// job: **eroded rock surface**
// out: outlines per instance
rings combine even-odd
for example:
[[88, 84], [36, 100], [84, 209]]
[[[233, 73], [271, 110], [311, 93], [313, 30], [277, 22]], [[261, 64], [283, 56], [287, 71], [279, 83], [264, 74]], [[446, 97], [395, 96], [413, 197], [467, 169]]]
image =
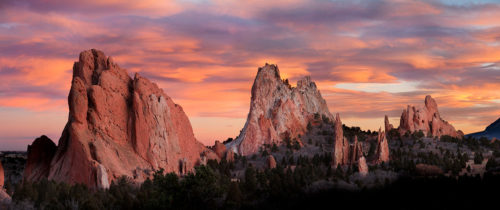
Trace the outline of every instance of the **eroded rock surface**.
[[252, 88], [250, 109], [246, 123], [238, 138], [226, 145], [230, 149], [242, 155], [247, 155], [255, 153], [265, 144], [280, 143], [286, 135], [293, 139], [303, 134], [307, 131], [307, 125], [316, 113], [332, 120], [332, 116], [328, 109], [326, 102], [322, 97], [314, 82], [311, 81], [310, 77], [305, 77], [298, 81], [296, 87], [292, 87], [288, 84], [288, 80], [282, 80], [277, 66], [267, 64], [259, 69]]
[[112, 181], [121, 176], [127, 176], [139, 182], [150, 176], [153, 170], [164, 169], [168, 172], [186, 172], [200, 162], [200, 153], [212, 153], [195, 139], [191, 125], [181, 106], [177, 104], [156, 85], [138, 74], [132, 79], [125, 69], [120, 68], [110, 57], [105, 56], [103, 52], [92, 49], [81, 53], [73, 68], [73, 78], [68, 101], [70, 113], [68, 121], [64, 129], [55, 153], [51, 159], [49, 154], [40, 158], [34, 158], [37, 154], [34, 141], [28, 160], [34, 169], [39, 168], [41, 170], [32, 170], [24, 176], [29, 180], [35, 180], [46, 174], [46, 162], [50, 162], [49, 171], [46, 176], [48, 179], [70, 183], [84, 183], [91, 187], [107, 187]]
[[425, 107], [417, 107], [408, 105], [407, 109], [403, 110], [400, 121], [400, 125], [399, 130], [400, 134], [402, 135], [409, 131], [411, 133], [421, 130], [426, 135], [430, 135], [434, 136], [439, 137], [443, 135], [448, 135], [454, 137], [462, 138], [464, 134], [460, 131], [457, 132], [453, 126], [446, 121], [441, 118], [438, 109], [437, 104], [433, 98], [428, 94], [425, 99]]

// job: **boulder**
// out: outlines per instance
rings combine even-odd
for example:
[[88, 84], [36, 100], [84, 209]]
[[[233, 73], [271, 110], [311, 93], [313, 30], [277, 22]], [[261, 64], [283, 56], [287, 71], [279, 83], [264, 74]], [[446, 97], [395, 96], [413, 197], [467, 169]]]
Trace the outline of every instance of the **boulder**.
[[[46, 162], [50, 160], [50, 165], [48, 175], [44, 176], [50, 180], [69, 183], [82, 183], [93, 188], [105, 188], [114, 180], [122, 176], [130, 177], [133, 182], [141, 182], [152, 175], [151, 171], [163, 169], [167, 172], [183, 173], [201, 161], [201, 153], [207, 152], [204, 146], [195, 139], [190, 122], [181, 106], [177, 104], [154, 83], [136, 73], [134, 79], [130, 77], [126, 70], [121, 68], [102, 52], [98, 50], [93, 49], [80, 53], [79, 60], [73, 67], [73, 77], [68, 98], [69, 110], [69, 118], [58, 144], [55, 154], [50, 159], [50, 152], [43, 161], [35, 159], [35, 148], [32, 157], [28, 157], [28, 162], [33, 163], [33, 168], [45, 169], [28, 171], [25, 175], [26, 180], [36, 180], [46, 174]], [[38, 173], [32, 171], [43, 171]]]
[[453, 137], [462, 138], [464, 133], [460, 131], [456, 131], [454, 127], [446, 121], [441, 118], [438, 109], [437, 104], [433, 98], [428, 94], [425, 99], [425, 107], [417, 107], [408, 105], [407, 109], [403, 110], [400, 121], [399, 131], [402, 136], [407, 132], [413, 133], [413, 132], [421, 130], [425, 135], [431, 135], [437, 137], [444, 135], [448, 135]]
[[264, 144], [272, 145], [273, 143], [280, 144], [285, 137], [296, 138], [300, 141], [297, 136], [304, 134], [307, 130], [307, 124], [313, 119], [315, 114], [332, 119], [332, 116], [328, 109], [326, 102], [322, 97], [314, 82], [307, 76], [298, 81], [296, 87], [292, 87], [287, 80], [282, 80], [277, 65], [271, 65], [267, 64], [259, 69], [253, 84], [251, 94], [250, 109], [247, 120], [244, 127], [238, 137], [233, 141], [228, 143], [226, 146], [235, 152], [242, 155], [247, 155], [257, 153]]

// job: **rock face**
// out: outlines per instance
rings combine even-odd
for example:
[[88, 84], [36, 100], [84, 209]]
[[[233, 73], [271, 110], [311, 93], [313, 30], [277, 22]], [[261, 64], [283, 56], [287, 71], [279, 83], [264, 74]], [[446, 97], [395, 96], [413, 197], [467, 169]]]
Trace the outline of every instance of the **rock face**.
[[214, 151], [220, 159], [224, 158], [225, 154], [226, 154], [226, 150], [227, 150], [225, 145], [221, 143], [219, 142], [221, 141], [216, 141], [214, 147]]
[[485, 130], [480, 132], [469, 134], [467, 136], [475, 137], [476, 138], [485, 137], [491, 139], [496, 138], [494, 139], [499, 139], [500, 137], [500, 118], [494, 122], [488, 126], [487, 126]]
[[277, 164], [275, 159], [274, 156], [270, 155], [267, 158], [266, 162], [267, 166], [267, 168], [271, 169], [276, 168], [277, 165], [275, 164]]
[[341, 122], [339, 114], [337, 112], [335, 119], [334, 125], [335, 139], [333, 155], [333, 162], [334, 166], [340, 165], [353, 164], [358, 161], [358, 160], [363, 154], [362, 146], [360, 142], [359, 143], [356, 135], [354, 138], [354, 143], [350, 144], [347, 138], [343, 134], [342, 122]]
[[383, 162], [387, 163], [389, 160], [389, 150], [387, 138], [385, 132], [380, 129], [379, 130], [379, 131], [377, 139], [377, 153], [376, 151], [377, 159], [377, 163], [381, 163]]
[[461, 131], [457, 132], [453, 126], [447, 122], [442, 119], [439, 114], [437, 104], [433, 98], [429, 94], [425, 99], [425, 107], [417, 107], [408, 105], [407, 109], [403, 110], [400, 121], [399, 131], [401, 135], [405, 134], [408, 131], [412, 133], [419, 130], [423, 131], [426, 136], [430, 134], [433, 136], [439, 137], [442, 135], [449, 135], [455, 137], [462, 138]]
[[238, 138], [226, 145], [230, 149], [242, 155], [248, 155], [258, 152], [259, 148], [266, 144], [280, 143], [286, 135], [293, 139], [303, 134], [307, 131], [307, 125], [313, 117], [315, 113], [333, 119], [329, 111], [326, 102], [322, 97], [314, 82], [311, 81], [310, 77], [305, 77], [297, 82], [297, 87], [292, 87], [288, 84], [288, 80], [282, 80], [277, 66], [267, 64], [259, 69], [252, 88], [250, 109], [246, 123]]
[[[55, 153], [51, 159], [49, 153], [45, 159], [37, 160], [29, 158], [28, 162], [33, 162], [33, 168], [39, 168], [44, 169], [46, 161], [51, 161], [47, 179], [72, 183], [83, 183], [91, 187], [107, 187], [111, 181], [121, 176], [127, 176], [139, 182], [151, 175], [152, 171], [162, 168], [169, 172], [175, 172], [180, 173], [190, 169], [200, 161], [200, 154], [208, 152], [203, 145], [195, 139], [190, 123], [182, 108], [176, 104], [155, 84], [137, 74], [133, 79], [109, 57], [105, 56], [103, 52], [93, 49], [80, 53], [79, 61], [74, 63], [72, 84], [68, 99], [69, 109], [69, 119], [64, 129]], [[28, 180], [35, 179], [44, 173], [36, 173], [32, 172], [24, 175]], [[29, 156], [36, 157], [35, 142]]]
[[385, 125], [385, 132], [387, 133], [394, 128], [392, 124], [390, 124], [389, 120], [387, 115], [385, 115], [384, 123]]
[[359, 172], [362, 176], [366, 176], [368, 173], [369, 172], [365, 157], [363, 156], [361, 156], [358, 161], [358, 168]]
[[28, 146], [28, 157], [24, 171], [24, 179], [32, 181], [38, 181], [43, 178], [47, 178], [49, 174], [50, 170], [50, 164], [52, 159], [56, 152], [57, 147], [53, 141], [44, 135], [34, 140], [32, 144]]

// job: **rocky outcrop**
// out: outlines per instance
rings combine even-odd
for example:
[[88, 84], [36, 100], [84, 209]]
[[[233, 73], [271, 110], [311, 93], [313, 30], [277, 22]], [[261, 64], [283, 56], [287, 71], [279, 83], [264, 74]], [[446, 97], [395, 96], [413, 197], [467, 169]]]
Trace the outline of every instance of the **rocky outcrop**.
[[359, 173], [363, 176], [366, 176], [368, 173], [369, 172], [365, 157], [363, 156], [361, 156], [358, 161], [358, 169]]
[[384, 123], [385, 125], [385, 132], [387, 133], [389, 132], [394, 128], [392, 124], [390, 124], [389, 120], [387, 115], [385, 115]]
[[363, 154], [364, 156], [362, 146], [360, 142], [358, 142], [358, 140], [357, 136], [354, 136], [354, 142], [350, 147], [349, 154], [350, 152], [350, 157], [349, 161], [351, 164], [357, 162], [361, 156], [362, 158]]
[[298, 81], [296, 87], [292, 87], [288, 84], [288, 80], [282, 80], [277, 66], [267, 64], [263, 67], [259, 68], [252, 89], [250, 109], [246, 123], [238, 138], [226, 145], [230, 149], [242, 155], [247, 155], [255, 153], [265, 144], [280, 143], [286, 135], [293, 139], [303, 134], [307, 131], [307, 125], [313, 118], [316, 113], [322, 116], [332, 119], [331, 113], [329, 111], [326, 102], [322, 97], [314, 82], [311, 81], [310, 77], [305, 77]]
[[335, 118], [334, 127], [335, 136], [334, 151], [334, 155], [333, 162], [334, 160], [334, 165], [344, 165], [349, 163], [350, 157], [349, 155], [350, 147], [349, 143], [347, 139], [343, 134], [342, 122], [341, 122], [339, 114], [337, 113]]
[[28, 157], [24, 171], [24, 179], [32, 181], [38, 181], [43, 178], [47, 178], [49, 174], [50, 170], [50, 164], [52, 159], [56, 152], [57, 148], [56, 144], [50, 139], [44, 135], [34, 140], [32, 144], [28, 146], [27, 153], [28, 151]]
[[387, 138], [385, 132], [380, 129], [379, 130], [377, 140], [377, 150], [376, 154], [377, 158], [377, 163], [381, 163], [383, 162], [388, 163], [389, 159], [389, 150]]
[[222, 159], [225, 155], [227, 150], [225, 145], [221, 143], [221, 142], [217, 140], [215, 143], [214, 147], [213, 149], [215, 153], [216, 153], [218, 157]]
[[433, 98], [429, 94], [425, 99], [425, 107], [417, 107], [408, 105], [407, 109], [403, 110], [400, 121], [399, 131], [402, 136], [407, 132], [413, 133], [413, 132], [421, 130], [426, 135], [430, 135], [434, 136], [439, 137], [443, 135], [448, 135], [454, 137], [462, 138], [463, 136], [461, 131], [457, 132], [453, 126], [447, 122], [442, 119], [439, 114], [437, 104]]
[[335, 118], [334, 125], [335, 140], [334, 144], [333, 159], [333, 165], [335, 166], [340, 165], [353, 164], [358, 161], [359, 158], [363, 155], [363, 151], [362, 146], [360, 142], [358, 142], [357, 136], [354, 136], [354, 143], [350, 144], [347, 138], [343, 134], [342, 122], [341, 122], [339, 114], [337, 113]]
[[266, 165], [268, 169], [272, 169], [276, 168], [277, 164], [275, 159], [274, 156], [270, 155], [268, 155], [266, 161]]
[[[169, 172], [181, 173], [191, 169], [195, 165], [200, 162], [200, 154], [210, 152], [200, 143], [195, 138], [190, 123], [182, 108], [178, 105], [155, 84], [137, 74], [132, 78], [109, 57], [105, 56], [103, 52], [92, 49], [81, 53], [78, 61], [73, 65], [73, 79], [68, 99], [69, 109], [69, 118], [58, 144], [57, 149], [53, 157], [40, 160], [29, 158], [28, 162], [44, 162], [51, 160], [47, 179], [71, 183], [83, 183], [91, 187], [107, 187], [110, 182], [121, 176], [128, 176], [134, 181], [141, 182], [155, 170], [162, 168]], [[28, 180], [37, 178], [32, 174], [45, 174], [29, 172], [25, 176]], [[45, 165], [35, 163], [33, 168], [37, 168]]]

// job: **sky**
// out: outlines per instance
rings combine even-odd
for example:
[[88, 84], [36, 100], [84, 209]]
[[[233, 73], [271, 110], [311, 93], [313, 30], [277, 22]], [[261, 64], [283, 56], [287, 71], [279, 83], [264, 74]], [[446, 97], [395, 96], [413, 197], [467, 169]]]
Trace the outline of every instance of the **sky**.
[[251, 87], [258, 68], [266, 63], [278, 64], [282, 76], [294, 83], [303, 76], [310, 75], [320, 90], [332, 113], [340, 113], [344, 124], [373, 130], [383, 126], [383, 116], [387, 114], [394, 125], [398, 126], [401, 112], [408, 104], [423, 105], [425, 95], [431, 94], [436, 100], [442, 117], [466, 133], [480, 131], [500, 116], [500, 1], [470, 1], [432, 0], [428, 1], [374, 0], [329, 1], [325, 0], [257, 0], [239, 1], [217, 0], [160, 1], [102, 0], [75, 1], [63, 0], [0, 0], [0, 150], [23, 150], [37, 137], [44, 134], [57, 142], [68, 118], [67, 97], [71, 83], [72, 66], [81, 51], [93, 48], [102, 50], [132, 75], [137, 72], [157, 83], [176, 103], [181, 105], [190, 119], [196, 138], [206, 145], [238, 135], [245, 122], [249, 109]]

